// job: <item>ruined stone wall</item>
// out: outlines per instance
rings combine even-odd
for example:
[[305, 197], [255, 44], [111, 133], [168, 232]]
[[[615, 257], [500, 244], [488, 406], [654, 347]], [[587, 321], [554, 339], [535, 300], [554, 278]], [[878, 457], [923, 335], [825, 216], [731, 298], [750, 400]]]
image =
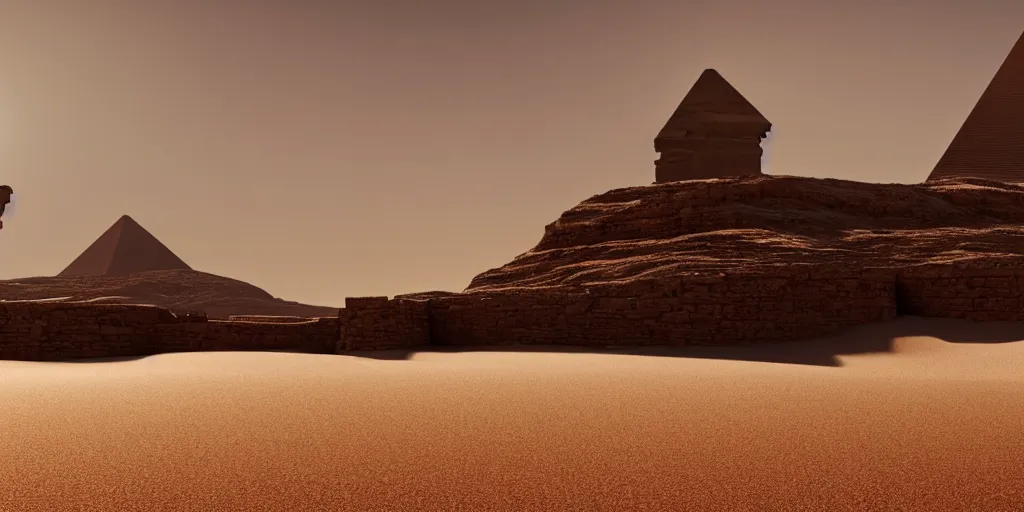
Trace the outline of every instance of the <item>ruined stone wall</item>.
[[340, 323], [336, 317], [324, 317], [297, 323], [276, 323], [221, 321], [212, 320], [206, 323], [206, 330], [199, 329], [201, 350], [210, 351], [249, 351], [276, 350], [311, 353], [334, 353]]
[[850, 326], [893, 318], [896, 314], [894, 273], [887, 271], [856, 271], [817, 268], [812, 270], [788, 269], [773, 277], [750, 275], [712, 275], [671, 280], [655, 280], [580, 292], [553, 291], [548, 293], [493, 293], [483, 297], [472, 294], [431, 300], [432, 343], [440, 345], [562, 344], [595, 347], [651, 345], [723, 345], [797, 340], [832, 334]]
[[930, 317], [961, 318], [982, 321], [1024, 321], [1024, 299], [1022, 295], [1024, 275], [1024, 267], [1015, 264], [1010, 266], [996, 266], [968, 268], [945, 265], [926, 265], [899, 270], [897, 282], [897, 290], [900, 314]]
[[560, 289], [435, 295], [418, 299], [377, 297], [349, 298], [338, 316], [308, 320], [296, 318], [241, 316], [232, 321], [214, 321], [201, 316], [177, 316], [165, 309], [153, 306], [42, 302], [0, 302], [0, 359], [47, 361], [85, 358], [138, 356], [181, 351], [274, 350], [320, 353], [413, 348], [422, 346], [565, 345], [601, 348], [664, 345], [723, 345], [776, 342], [826, 336], [855, 325], [894, 318], [897, 314], [981, 320], [1024, 321], [1023, 293], [1024, 265], [976, 267], [925, 265], [899, 269], [854, 270], [821, 266], [784, 266], [771, 276], [752, 274], [709, 274], [682, 278], [641, 281], [575, 290]]
[[140, 356], [171, 352], [233, 350], [282, 350], [325, 353], [333, 352], [339, 326], [337, 318], [322, 318], [299, 323], [279, 324], [248, 322], [209, 321], [202, 317], [178, 317], [165, 309], [153, 306], [63, 303], [8, 302], [0, 304], [0, 359], [45, 361], [83, 358]]
[[340, 311], [340, 335], [336, 351], [399, 349], [426, 345], [430, 344], [430, 334], [427, 301], [384, 297], [346, 298], [346, 307]]
[[661, 151], [661, 157], [655, 163], [655, 183], [661, 183], [689, 180], [761, 175], [761, 157], [763, 153], [759, 139], [695, 138], [680, 141]]

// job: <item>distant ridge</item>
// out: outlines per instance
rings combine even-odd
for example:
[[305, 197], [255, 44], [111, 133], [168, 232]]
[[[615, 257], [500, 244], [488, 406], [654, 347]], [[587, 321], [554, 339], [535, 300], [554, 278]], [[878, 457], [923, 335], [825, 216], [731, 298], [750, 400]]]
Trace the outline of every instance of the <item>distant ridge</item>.
[[63, 277], [70, 276], [122, 276], [144, 271], [161, 270], [192, 270], [189, 266], [155, 237], [128, 215], [122, 216], [65, 269], [58, 275]]
[[1015, 44], [945, 152], [927, 179], [931, 181], [948, 178], [971, 177], [1011, 183], [1024, 183], [1024, 105], [1024, 33]]

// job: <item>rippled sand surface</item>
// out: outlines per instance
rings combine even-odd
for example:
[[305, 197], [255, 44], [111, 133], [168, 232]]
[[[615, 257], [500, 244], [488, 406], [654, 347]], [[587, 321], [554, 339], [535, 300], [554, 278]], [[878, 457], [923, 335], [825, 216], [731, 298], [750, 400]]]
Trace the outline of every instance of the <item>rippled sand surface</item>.
[[[111, 510], [355, 510], [555, 510], [986, 510], [1020, 510], [1024, 501], [1024, 348], [1022, 328], [909, 319], [856, 331], [840, 339], [788, 346], [652, 356], [569, 353], [420, 353], [403, 360], [269, 353], [171, 354], [129, 361], [58, 364], [0, 362], [0, 511]], [[766, 361], [793, 359], [832, 347], [836, 353], [832, 366], [815, 356], [799, 364]], [[906, 335], [918, 331], [943, 335]]]

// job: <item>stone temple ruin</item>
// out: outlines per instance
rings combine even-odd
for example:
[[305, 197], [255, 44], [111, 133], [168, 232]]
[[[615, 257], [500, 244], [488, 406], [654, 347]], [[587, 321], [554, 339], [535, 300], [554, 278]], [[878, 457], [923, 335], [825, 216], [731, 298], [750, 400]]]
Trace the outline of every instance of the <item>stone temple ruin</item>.
[[701, 75], [654, 140], [655, 151], [662, 155], [655, 163], [656, 183], [738, 176], [761, 175], [761, 143], [771, 129], [771, 123], [714, 69], [707, 69]]

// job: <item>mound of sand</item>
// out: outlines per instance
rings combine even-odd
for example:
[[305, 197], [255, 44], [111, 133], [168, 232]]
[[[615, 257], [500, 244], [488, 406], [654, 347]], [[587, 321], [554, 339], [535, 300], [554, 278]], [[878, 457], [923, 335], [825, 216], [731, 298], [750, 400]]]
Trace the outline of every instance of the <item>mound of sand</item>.
[[11, 301], [18, 300], [59, 300], [81, 302], [150, 304], [164, 307], [176, 312], [203, 311], [211, 318], [226, 318], [231, 315], [261, 315], [311, 317], [337, 316], [337, 308], [307, 305], [280, 299], [253, 285], [237, 280], [192, 270], [157, 270], [121, 276], [73, 276], [39, 277], [0, 281], [0, 299]]
[[466, 291], [555, 286], [581, 286], [638, 278], [653, 279], [678, 276], [699, 271], [734, 271], [771, 273], [779, 265], [806, 264], [848, 265], [852, 268], [877, 267], [906, 267], [926, 263], [981, 262], [985, 265], [1024, 264], [1024, 186], [974, 179], [946, 180], [917, 185], [879, 184], [782, 176], [753, 177], [679, 182], [613, 190], [584, 201], [547, 226], [539, 245], [503, 266], [476, 276]]

